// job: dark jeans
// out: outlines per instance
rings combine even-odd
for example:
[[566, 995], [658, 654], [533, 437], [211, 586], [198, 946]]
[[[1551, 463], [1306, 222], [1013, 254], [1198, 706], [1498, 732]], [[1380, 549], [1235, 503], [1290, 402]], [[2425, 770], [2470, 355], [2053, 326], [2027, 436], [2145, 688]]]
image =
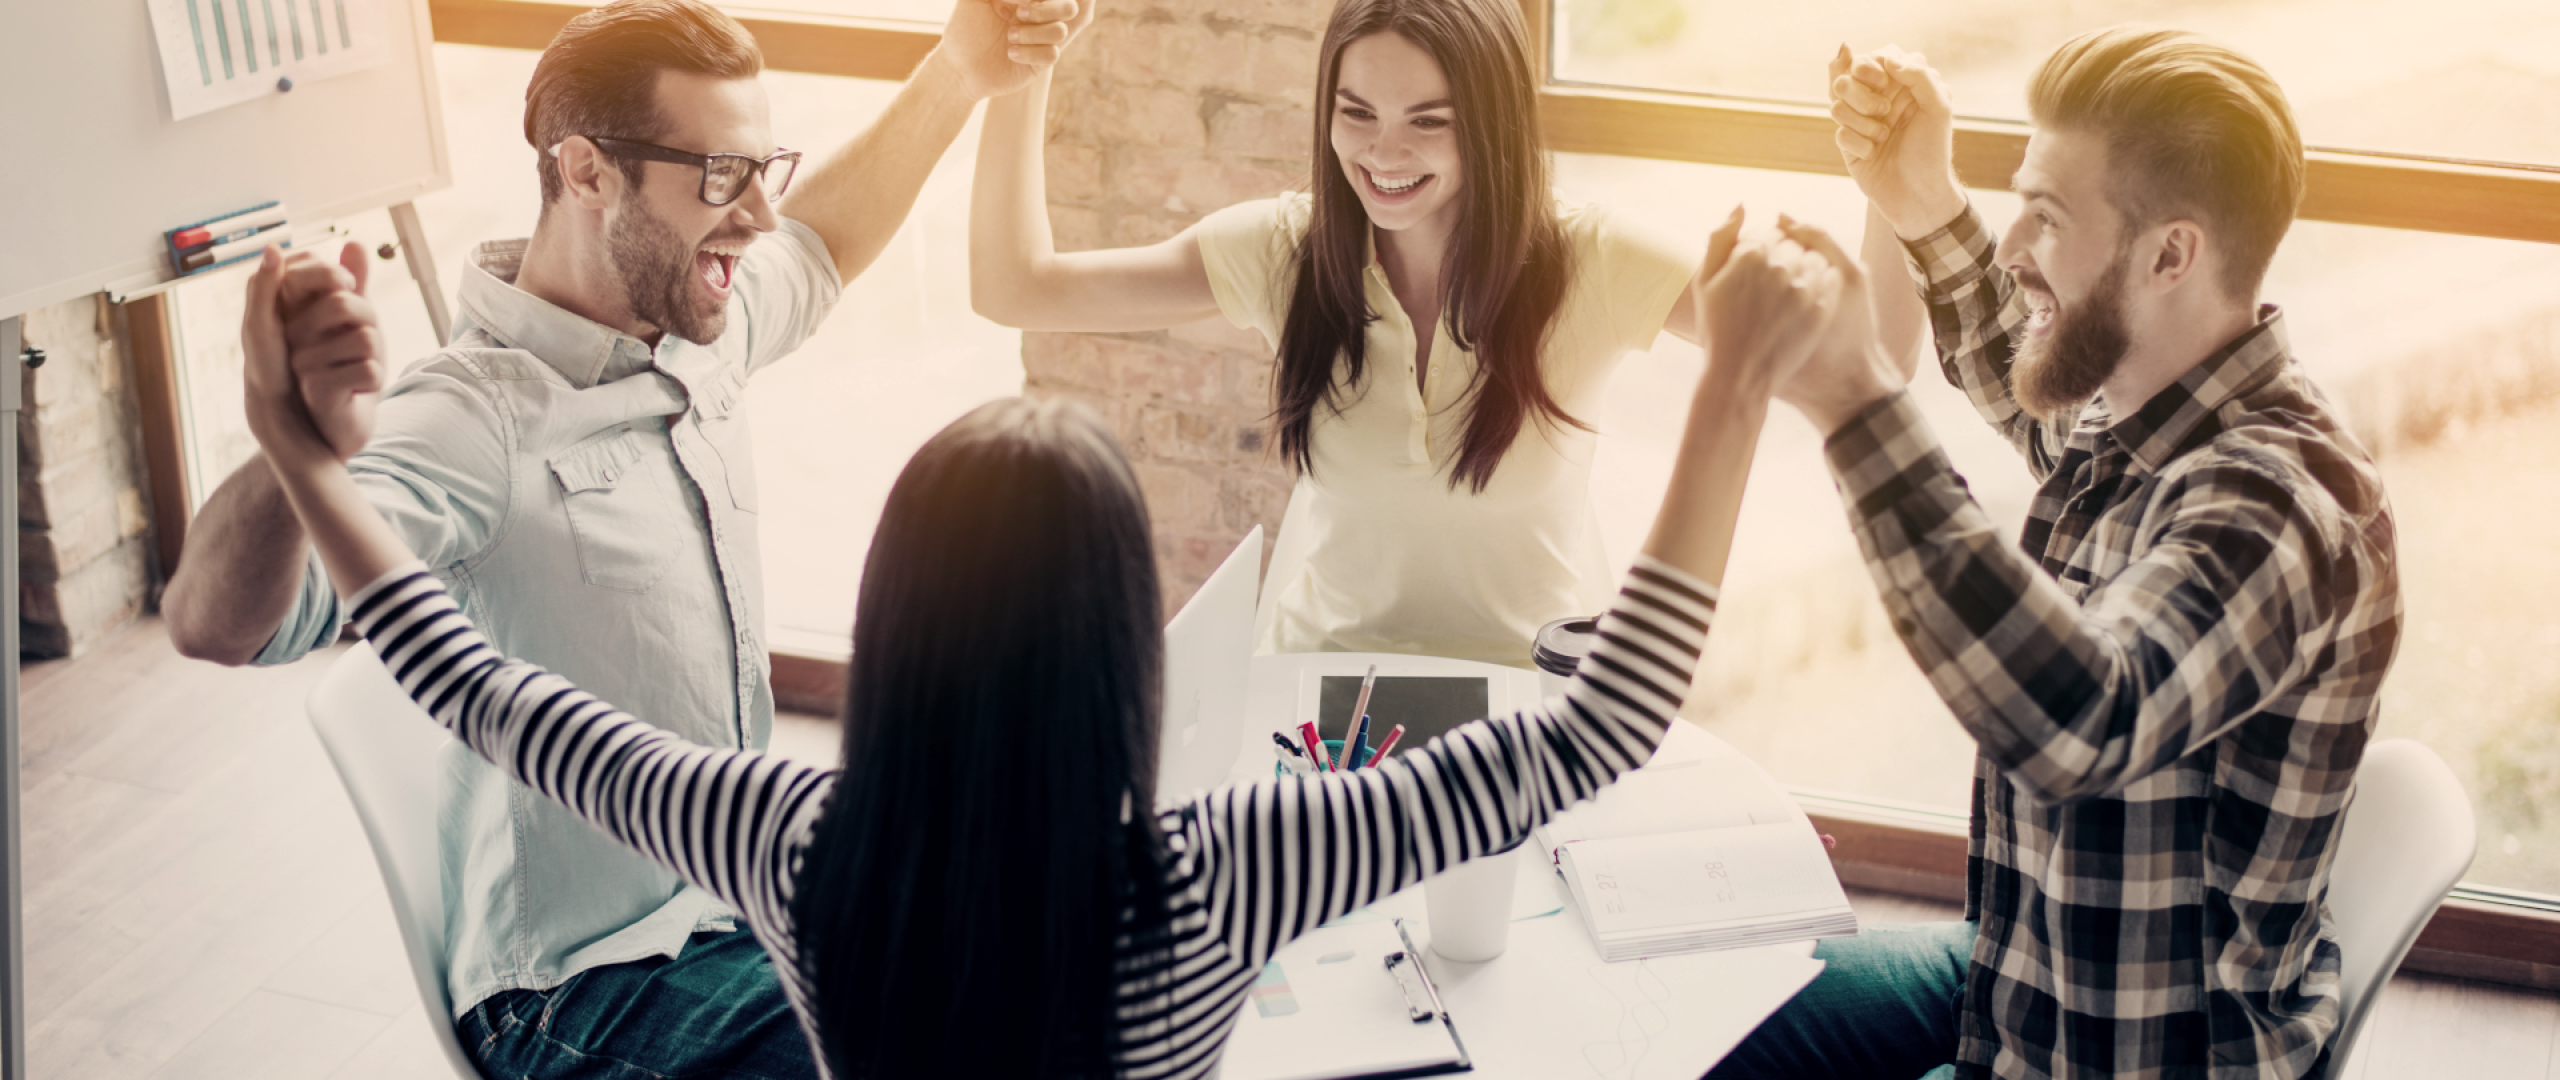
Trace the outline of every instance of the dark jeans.
[[657, 958], [590, 969], [547, 991], [506, 990], [480, 1003], [457, 1020], [457, 1034], [485, 1076], [507, 1080], [656, 1080], [660, 1077], [711, 1080], [809, 1080], [817, 1075], [811, 1051], [774, 974], [769, 956], [747, 930], [725, 933], [695, 933], [676, 959]]
[[1853, 938], [1827, 939], [1816, 944], [1815, 955], [1827, 963], [1824, 971], [1708, 1074], [1709, 1080], [1792, 1080], [1796, 1078], [1838, 1078], [1842, 1080], [1943, 1080], [1951, 1076], [1959, 1033], [1958, 1013], [1961, 991], [1976, 932], [1974, 922], [1950, 922], [1870, 927]]

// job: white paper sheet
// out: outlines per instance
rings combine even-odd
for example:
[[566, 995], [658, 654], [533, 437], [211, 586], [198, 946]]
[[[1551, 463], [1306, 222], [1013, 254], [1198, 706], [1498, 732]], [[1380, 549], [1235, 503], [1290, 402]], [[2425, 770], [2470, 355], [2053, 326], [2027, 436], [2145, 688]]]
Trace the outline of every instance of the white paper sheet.
[[172, 119], [181, 120], [218, 108], [282, 91], [280, 80], [289, 79], [294, 87], [382, 65], [390, 58], [381, 0], [147, 0]]

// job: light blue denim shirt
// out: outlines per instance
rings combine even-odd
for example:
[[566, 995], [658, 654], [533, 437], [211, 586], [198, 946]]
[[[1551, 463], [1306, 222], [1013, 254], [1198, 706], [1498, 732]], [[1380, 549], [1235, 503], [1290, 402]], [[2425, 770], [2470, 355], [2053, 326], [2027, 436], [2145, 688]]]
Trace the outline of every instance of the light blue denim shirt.
[[[710, 346], [666, 336], [656, 349], [514, 288], [526, 241], [484, 243], [465, 272], [454, 344], [409, 369], [384, 394], [372, 443], [349, 464], [361, 488], [501, 651], [557, 671], [605, 700], [703, 746], [763, 747], [774, 712], [765, 644], [755, 473], [743, 404], [747, 378], [809, 338], [841, 291], [823, 240], [789, 219], [739, 260], [726, 331]], [[520, 785], [455, 742], [439, 759], [450, 991], [457, 1015], [503, 989], [547, 989], [590, 967], [676, 954], [695, 929], [732, 929], [732, 914], [717, 901]], [[282, 664], [336, 639], [344, 616], [315, 556], [294, 608], [258, 660]]]

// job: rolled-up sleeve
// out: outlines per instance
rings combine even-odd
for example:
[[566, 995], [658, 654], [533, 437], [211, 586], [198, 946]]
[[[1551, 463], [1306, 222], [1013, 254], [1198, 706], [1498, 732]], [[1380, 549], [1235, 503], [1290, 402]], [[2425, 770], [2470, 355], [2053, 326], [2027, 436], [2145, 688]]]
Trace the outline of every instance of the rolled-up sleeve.
[[[510, 465], [515, 437], [513, 419], [500, 398], [489, 393], [466, 360], [447, 356], [433, 359], [389, 387], [379, 408], [374, 439], [347, 465], [358, 486], [413, 553], [442, 575], [481, 557], [500, 530], [511, 503]], [[286, 664], [337, 640], [347, 616], [315, 552], [308, 560], [294, 605], [253, 663], [264, 665]]]
[[776, 231], [759, 239], [737, 263], [737, 293], [746, 316], [744, 327], [732, 327], [730, 332], [745, 332], [748, 369], [751, 373], [792, 353], [814, 335], [842, 296], [843, 287], [825, 241], [803, 223], [785, 217]]

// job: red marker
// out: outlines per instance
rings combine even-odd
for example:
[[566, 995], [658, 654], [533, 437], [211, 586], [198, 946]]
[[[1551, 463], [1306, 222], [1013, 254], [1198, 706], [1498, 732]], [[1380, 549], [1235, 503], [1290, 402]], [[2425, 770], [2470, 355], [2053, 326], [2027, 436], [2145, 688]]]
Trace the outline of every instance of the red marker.
[[1324, 753], [1322, 741], [1315, 724], [1312, 720], [1300, 723], [1299, 735], [1311, 758], [1320, 764], [1321, 771], [1335, 771], [1335, 767], [1329, 756]]
[[236, 238], [285, 222], [288, 214], [281, 204], [258, 208], [172, 233], [169, 241], [174, 248], [186, 249]]
[[1386, 736], [1371, 755], [1364, 767], [1373, 768], [1390, 752], [1405, 732], [1405, 725], [1397, 724]]

